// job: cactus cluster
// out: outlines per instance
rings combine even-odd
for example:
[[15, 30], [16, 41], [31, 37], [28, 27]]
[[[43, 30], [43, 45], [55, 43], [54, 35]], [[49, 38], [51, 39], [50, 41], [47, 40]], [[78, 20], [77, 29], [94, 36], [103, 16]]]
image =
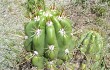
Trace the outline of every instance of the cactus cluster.
[[[103, 46], [103, 38], [102, 37], [98, 32], [94, 31], [87, 31], [89, 32], [85, 33], [82, 35], [80, 40], [78, 46], [79, 47], [81, 52], [85, 55], [88, 62], [90, 61], [90, 64], [92, 60], [94, 62], [92, 63], [93, 65], [89, 67], [93, 70], [95, 70], [92, 68], [99, 67], [98, 65], [102, 63], [101, 62], [103, 55], [102, 57], [102, 52], [104, 47]], [[84, 65], [86, 64], [81, 64]]]
[[[38, 70], [46, 69], [47, 70], [74, 70], [76, 67], [74, 62], [73, 64], [70, 60], [70, 59], [75, 57], [71, 54], [73, 54], [72, 52], [74, 47], [73, 46], [75, 42], [73, 42], [72, 35], [71, 36], [72, 30], [72, 26], [71, 21], [64, 16], [64, 14], [59, 11], [54, 8], [56, 7], [51, 7], [51, 9], [49, 9], [45, 8], [44, 1], [45, 0], [28, 0], [27, 6], [27, 10], [28, 14], [31, 19], [30, 21], [26, 23], [24, 27], [25, 35], [24, 47], [27, 52], [29, 52], [29, 55], [26, 56], [26, 60], [27, 59], [31, 60], [32, 65], [36, 67], [37, 67]], [[101, 35], [98, 32], [94, 31], [89, 31], [86, 33], [82, 34], [81, 38], [82, 39], [78, 40], [78, 45], [74, 45], [77, 46], [79, 48], [80, 52], [86, 56], [87, 62], [92, 59], [94, 60], [92, 61], [97, 61], [91, 67], [90, 69], [93, 70], [96, 68], [93, 66], [97, 66], [97, 63], [98, 65], [101, 59], [101, 57], [103, 46], [103, 39]], [[103, 15], [105, 11], [104, 9], [96, 8], [90, 10], [94, 13], [97, 13], [93, 11], [99, 11], [97, 14], [101, 16]], [[80, 66], [82, 70], [86, 70], [86, 65], [85, 63], [79, 64], [83, 66]], [[82, 3], [86, 1], [87, 0], [83, 0]], [[58, 67], [61, 66], [60, 68]], [[60, 69], [61, 68], [63, 69]]]
[[106, 6], [99, 5], [94, 5], [96, 6], [92, 6], [91, 9], [91, 13], [96, 14], [96, 16], [101, 17], [101, 16], [105, 16], [107, 11], [108, 10], [104, 7]]
[[[73, 47], [71, 46], [72, 36], [71, 38], [72, 28], [70, 20], [60, 14], [59, 11], [55, 10], [51, 9], [53, 10], [48, 10], [44, 11], [42, 10], [38, 11], [35, 18], [31, 19], [31, 21], [26, 24], [24, 30], [25, 28], [26, 39], [24, 43], [24, 46], [26, 50], [30, 52], [34, 52], [34, 55], [31, 60], [32, 64], [38, 68], [38, 69], [42, 69], [44, 67], [45, 61], [47, 64], [45, 65], [50, 64], [52, 64], [54, 59], [55, 60], [58, 59], [64, 61], [62, 62], [67, 61], [71, 58], [71, 52]], [[46, 67], [51, 67], [52, 65], [48, 66]]]

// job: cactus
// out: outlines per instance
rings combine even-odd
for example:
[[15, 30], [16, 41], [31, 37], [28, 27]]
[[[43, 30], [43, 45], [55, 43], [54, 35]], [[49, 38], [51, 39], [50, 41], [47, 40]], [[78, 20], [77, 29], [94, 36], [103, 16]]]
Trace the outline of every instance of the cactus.
[[[71, 46], [72, 37], [71, 35], [72, 31], [72, 27], [70, 21], [70, 20], [65, 17], [61, 17], [61, 16], [57, 10], [49, 10], [43, 11], [45, 10], [41, 10], [36, 13], [36, 17], [29, 22], [25, 25], [25, 33], [27, 37], [28, 35], [28, 40], [27, 38], [25, 42], [24, 43], [25, 49], [28, 51], [33, 52], [34, 50], [34, 54], [35, 54], [32, 59], [32, 64], [38, 68], [40, 69], [43, 68], [44, 64], [43, 66], [44, 58], [45, 58], [50, 62], [47, 62], [47, 64], [52, 61], [58, 58], [59, 60], [66, 61], [70, 59], [71, 57], [71, 48], [70, 50]], [[47, 65], [47, 67], [49, 66], [51, 68], [50, 66], [52, 65]]]
[[[91, 70], [94, 64], [96, 67], [101, 67], [98, 65], [100, 65], [102, 61], [102, 56], [103, 58], [102, 54], [103, 50], [103, 39], [101, 35], [95, 31], [88, 31], [88, 32], [82, 35], [80, 40], [78, 46], [79, 47], [81, 52], [86, 55], [87, 61], [89, 62], [90, 60], [90, 64], [92, 60], [93, 62], [94, 63], [90, 65], [92, 65], [91, 68]], [[82, 66], [84, 65], [86, 64], [82, 64]], [[95, 65], [98, 64], [97, 66]]]
[[85, 53], [86, 54], [96, 54], [102, 51], [103, 47], [103, 40], [100, 34], [94, 31], [90, 31], [86, 33], [87, 34], [82, 35], [81, 39], [79, 43], [79, 45], [81, 52]]

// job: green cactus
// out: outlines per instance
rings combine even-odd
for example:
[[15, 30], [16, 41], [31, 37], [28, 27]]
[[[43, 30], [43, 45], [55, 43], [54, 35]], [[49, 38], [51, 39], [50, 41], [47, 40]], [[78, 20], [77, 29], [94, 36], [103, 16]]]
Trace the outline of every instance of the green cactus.
[[28, 36], [28, 40], [27, 38], [25, 43], [24, 41], [24, 43], [25, 48], [27, 51], [31, 51], [32, 53], [34, 50], [36, 55], [37, 53], [37, 57], [35, 54], [34, 57], [32, 59], [32, 64], [38, 68], [42, 68], [43, 67], [43, 63], [44, 59], [42, 58], [45, 58], [49, 60], [50, 61], [51, 59], [51, 61], [58, 58], [61, 60], [66, 61], [70, 59], [71, 57], [71, 44], [72, 38], [71, 34], [72, 32], [72, 28], [70, 20], [65, 17], [61, 17], [61, 16], [57, 10], [53, 10], [54, 9], [50, 10], [45, 10], [47, 11], [40, 10], [40, 11], [36, 13], [36, 17], [30, 21], [30, 22], [25, 25], [25, 30], [24, 28], [26, 36]]
[[[95, 31], [88, 31], [88, 32], [82, 35], [80, 40], [79, 43], [78, 47], [79, 47], [81, 52], [86, 55], [87, 61], [90, 62], [88, 61], [92, 61], [94, 62], [90, 65], [92, 65], [91, 68], [91, 70], [93, 65], [98, 63], [99, 64], [101, 64], [102, 55], [103, 49], [104, 48], [103, 45], [103, 39], [101, 35]], [[100, 65], [96, 66], [98, 67]], [[82, 65], [83, 65], [83, 64], [82, 63]]]
[[87, 32], [87, 33], [82, 35], [81, 40], [79, 42], [79, 46], [81, 50], [81, 52], [89, 54], [94, 54], [98, 53], [102, 50], [103, 46], [103, 40], [100, 34], [94, 31], [91, 31]]

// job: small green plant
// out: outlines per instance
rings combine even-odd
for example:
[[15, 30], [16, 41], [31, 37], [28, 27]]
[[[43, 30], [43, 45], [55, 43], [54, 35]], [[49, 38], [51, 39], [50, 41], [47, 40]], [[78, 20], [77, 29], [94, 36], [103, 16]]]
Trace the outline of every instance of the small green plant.
[[89, 67], [93, 70], [95, 67], [99, 67], [99, 64], [101, 66], [102, 57], [104, 57], [102, 55], [104, 46], [103, 48], [103, 40], [102, 36], [98, 33], [94, 31], [88, 31], [87, 33], [83, 34], [79, 42], [78, 46], [80, 49], [80, 50], [84, 55], [85, 53], [86, 59], [87, 57], [87, 62], [91, 61], [90, 62], [92, 61], [92, 65]]
[[[103, 40], [100, 34], [94, 31], [90, 31], [86, 33], [87, 34], [82, 35], [79, 45], [80, 46], [82, 47], [80, 47], [81, 51], [82, 52], [86, 54], [95, 54], [101, 52], [103, 47]], [[96, 49], [93, 48], [98, 48]]]
[[81, 5], [83, 7], [81, 8], [86, 8], [87, 6], [87, 0], [73, 0], [74, 4], [75, 2], [76, 7], [77, 5]]
[[110, 0], [100, 0], [101, 3], [107, 3], [109, 7], [110, 5]]
[[102, 16], [105, 16], [107, 11], [107, 10], [104, 6], [98, 5], [94, 6], [92, 6], [91, 9], [91, 13], [96, 14], [96, 16], [100, 16], [98, 17]]
[[95, 24], [99, 26], [105, 25], [107, 23], [104, 21], [105, 20], [99, 17], [98, 17], [96, 18], [95, 19]]

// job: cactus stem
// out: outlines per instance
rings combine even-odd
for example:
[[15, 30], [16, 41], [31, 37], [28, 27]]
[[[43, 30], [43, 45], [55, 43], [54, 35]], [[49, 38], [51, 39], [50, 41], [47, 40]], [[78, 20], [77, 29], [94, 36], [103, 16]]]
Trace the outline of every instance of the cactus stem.
[[36, 31], [36, 35], [39, 36], [40, 36], [41, 32], [41, 29], [37, 29]]
[[53, 51], [54, 49], [54, 45], [50, 45], [49, 48], [49, 50]]
[[67, 48], [65, 51], [65, 54], [69, 54], [69, 50]]
[[48, 26], [52, 26], [52, 22], [50, 21], [49, 21], [45, 24]]
[[59, 31], [61, 35], [65, 35], [66, 33], [64, 29], [60, 29], [60, 31]]

